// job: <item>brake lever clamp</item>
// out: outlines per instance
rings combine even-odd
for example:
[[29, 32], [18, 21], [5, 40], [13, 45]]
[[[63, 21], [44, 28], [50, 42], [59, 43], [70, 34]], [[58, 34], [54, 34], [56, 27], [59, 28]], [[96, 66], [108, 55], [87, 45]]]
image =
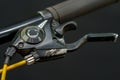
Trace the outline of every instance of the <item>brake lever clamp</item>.
[[86, 35], [82, 38], [75, 42], [70, 44], [66, 44], [64, 38], [64, 33], [71, 30], [75, 30], [77, 27], [77, 23], [73, 21], [70, 21], [66, 23], [63, 23], [62, 25], [56, 21], [52, 19], [45, 19], [44, 21], [37, 25], [28, 26], [22, 29], [20, 29], [15, 37], [12, 42], [12, 44], [11, 46], [15, 48], [17, 53], [21, 54], [27, 62], [28, 65], [30, 65], [38, 61], [47, 61], [56, 59], [63, 58], [68, 51], [72, 51], [77, 49], [85, 43], [89, 41], [115, 41], [117, 39], [118, 35], [114, 33], [110, 33], [94, 34], [90, 34]]

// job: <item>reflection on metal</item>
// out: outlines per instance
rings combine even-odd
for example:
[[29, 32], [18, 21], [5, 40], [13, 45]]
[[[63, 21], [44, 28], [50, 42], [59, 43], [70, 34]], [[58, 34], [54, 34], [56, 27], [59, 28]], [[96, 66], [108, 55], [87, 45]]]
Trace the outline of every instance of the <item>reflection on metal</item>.
[[44, 21], [37, 26], [42, 29], [48, 21], [49, 20], [46, 20]]

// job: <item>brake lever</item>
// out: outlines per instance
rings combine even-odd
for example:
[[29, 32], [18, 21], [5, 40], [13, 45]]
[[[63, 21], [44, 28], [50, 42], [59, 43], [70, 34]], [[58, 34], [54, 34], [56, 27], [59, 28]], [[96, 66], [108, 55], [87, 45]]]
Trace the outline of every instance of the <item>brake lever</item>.
[[103, 42], [107, 41], [107, 42], [111, 41], [112, 42], [116, 42], [118, 38], [118, 34], [114, 33], [90, 33], [92, 34], [87, 34], [81, 38], [77, 41], [73, 43], [69, 44], [67, 44], [67, 50], [69, 51], [73, 51], [84, 45], [85, 43], [90, 42]]
[[67, 52], [69, 52], [73, 51], [77, 49], [83, 45], [87, 42], [92, 42], [111, 41], [116, 42], [117, 38], [118, 38], [118, 34], [114, 33], [102, 33], [92, 34], [88, 34], [81, 38], [77, 41], [69, 44], [66, 43], [64, 37], [64, 33], [68, 31], [75, 30], [77, 29], [77, 23], [73, 21], [71, 21], [61, 24], [53, 19], [51, 18], [46, 20], [46, 19], [37, 25], [34, 25], [28, 26], [24, 28], [19, 30], [17, 34], [13, 40], [12, 43], [7, 50], [5, 54], [6, 56], [10, 56], [11, 57], [16, 53], [18, 53], [22, 55], [25, 60], [26, 60], [28, 65], [30, 65], [39, 61], [46, 61], [53, 60], [61, 58], [63, 58]]

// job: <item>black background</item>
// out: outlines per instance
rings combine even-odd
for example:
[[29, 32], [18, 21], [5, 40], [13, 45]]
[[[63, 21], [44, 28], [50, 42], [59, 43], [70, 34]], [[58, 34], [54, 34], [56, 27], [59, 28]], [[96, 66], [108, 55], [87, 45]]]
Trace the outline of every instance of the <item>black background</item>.
[[[89, 43], [77, 50], [77, 51], [66, 54], [66, 57], [62, 59], [54, 61], [41, 63], [29, 66], [25, 66], [11, 71], [9, 72], [8, 73], [7, 79], [10, 80], [120, 80], [120, 42], [119, 39], [117, 43], [108, 42], [100, 43]], [[120, 3], [118, 3], [112, 5], [96, 11], [85, 16], [82, 16], [76, 19], [77, 22], [79, 26], [77, 30], [72, 32], [66, 33], [66, 41], [68, 42], [72, 42], [78, 39], [84, 35], [88, 33], [93, 33], [110, 32], [114, 32], [120, 34]], [[24, 20], [25, 20], [33, 16], [36, 12], [41, 10], [47, 7], [65, 0], [0, 0], [0, 26], [1, 28], [8, 25]], [[9, 44], [10, 43], [5, 43], [0, 46], [0, 67], [2, 67], [3, 57], [3, 53], [6, 48]], [[13, 58], [12, 62], [22, 59], [19, 55], [17, 55]]]

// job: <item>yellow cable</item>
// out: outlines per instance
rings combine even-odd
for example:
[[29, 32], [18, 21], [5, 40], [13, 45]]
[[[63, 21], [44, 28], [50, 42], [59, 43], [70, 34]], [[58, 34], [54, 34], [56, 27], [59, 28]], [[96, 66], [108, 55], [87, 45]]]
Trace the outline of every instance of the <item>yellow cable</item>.
[[[24, 65], [26, 64], [26, 60], [21, 60], [23, 61], [18, 62], [7, 67], [7, 70], [11, 70]], [[2, 73], [3, 69], [0, 69], [0, 75]]]
[[1, 75], [1, 80], [5, 80], [6, 78], [7, 68], [7, 64], [4, 64], [3, 68], [2, 77]]

